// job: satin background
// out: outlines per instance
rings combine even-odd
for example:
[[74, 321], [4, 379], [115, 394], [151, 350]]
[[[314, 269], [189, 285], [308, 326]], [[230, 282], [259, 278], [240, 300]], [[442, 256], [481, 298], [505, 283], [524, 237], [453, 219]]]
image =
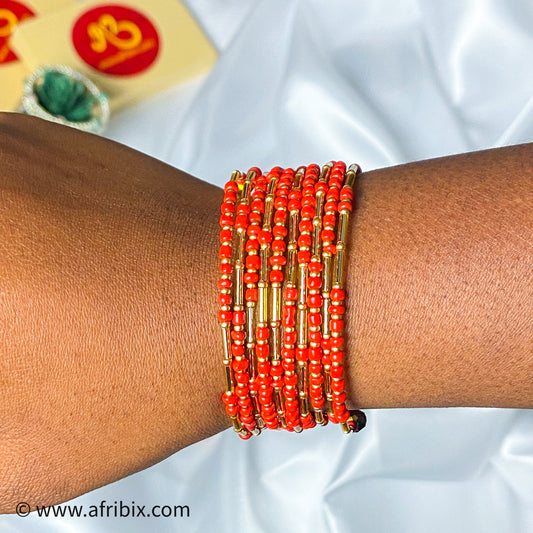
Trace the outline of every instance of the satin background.
[[[339, 159], [358, 163], [366, 170], [462, 152], [533, 141], [533, 4], [527, 0], [506, 1], [482, 0], [436, 2], [428, 0], [311, 1], [189, 0], [188, 4], [222, 54], [211, 74], [165, 91], [113, 117], [106, 135], [222, 187], [234, 168], [288, 166]], [[244, 443], [230, 429], [187, 448], [151, 468], [72, 500], [71, 504], [99, 505], [101, 500], [147, 505], [190, 505], [190, 518], [78, 518], [0, 517], [0, 532], [143, 532], [147, 531], [252, 532], [289, 532], [533, 533], [533, 411], [487, 408], [366, 410], [368, 425], [360, 434], [345, 437], [332, 425], [296, 436], [285, 432], [267, 432]]]

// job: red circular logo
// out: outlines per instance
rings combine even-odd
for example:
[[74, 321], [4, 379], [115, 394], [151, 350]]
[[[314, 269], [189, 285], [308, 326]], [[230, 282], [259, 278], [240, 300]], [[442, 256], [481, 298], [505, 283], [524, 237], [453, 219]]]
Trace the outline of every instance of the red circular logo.
[[19, 22], [28, 18], [32, 18], [35, 14], [31, 9], [21, 3], [11, 0], [0, 0], [0, 64], [7, 63], [18, 59], [15, 53], [9, 47], [9, 38], [14, 28]]
[[77, 52], [83, 61], [98, 71], [111, 75], [124, 76], [136, 74], [149, 68], [158, 56], [160, 45], [159, 35], [154, 25], [145, 15], [134, 9], [121, 5], [103, 5], [91, 9], [80, 16], [75, 23], [72, 30], [72, 42]]

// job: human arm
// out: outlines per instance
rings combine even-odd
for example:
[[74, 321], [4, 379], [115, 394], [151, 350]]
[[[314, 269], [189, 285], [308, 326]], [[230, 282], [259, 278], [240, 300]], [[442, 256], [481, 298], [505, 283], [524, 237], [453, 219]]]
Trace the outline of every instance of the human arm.
[[[18, 500], [47, 505], [61, 502], [142, 469], [230, 425], [218, 398], [224, 389], [221, 338], [217, 319], [218, 219], [223, 190], [117, 143], [27, 116], [0, 113], [0, 303], [2, 342], [0, 357], [0, 512], [12, 512]], [[357, 186], [356, 205], [350, 220], [346, 274], [347, 296], [346, 333], [348, 408], [460, 406], [533, 407], [533, 334], [530, 322], [533, 309], [533, 145], [522, 145], [362, 173]]]

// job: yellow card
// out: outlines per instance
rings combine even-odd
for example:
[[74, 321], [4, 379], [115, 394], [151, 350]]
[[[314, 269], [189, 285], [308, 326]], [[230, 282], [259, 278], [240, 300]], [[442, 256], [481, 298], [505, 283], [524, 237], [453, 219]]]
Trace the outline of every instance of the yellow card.
[[69, 4], [75, 0], [0, 0], [0, 111], [15, 111], [22, 96], [24, 78], [29, 72], [12, 48], [10, 41], [11, 34], [19, 23], [30, 20], [44, 13], [52, 11]]
[[134, 0], [120, 1], [85, 0], [19, 26], [12, 33], [12, 46], [30, 70], [45, 64], [64, 64], [81, 72], [109, 95], [110, 110], [116, 110], [167, 87], [209, 70], [217, 59], [217, 52], [193, 17], [179, 0]]

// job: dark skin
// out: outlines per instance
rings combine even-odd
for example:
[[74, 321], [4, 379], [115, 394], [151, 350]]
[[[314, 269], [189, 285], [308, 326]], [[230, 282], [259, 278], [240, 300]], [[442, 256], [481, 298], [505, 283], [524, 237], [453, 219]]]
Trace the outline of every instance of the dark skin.
[[[0, 512], [11, 513], [19, 500], [43, 506], [57, 504], [157, 463], [177, 451], [230, 426], [219, 398], [224, 386], [220, 329], [217, 318], [218, 222], [223, 190], [113, 141], [23, 115], [0, 113], [0, 329]], [[346, 382], [349, 408], [430, 407], [461, 406], [533, 408], [533, 144], [528, 144], [425, 161], [363, 173], [357, 186], [357, 207], [350, 220], [346, 274]]]

